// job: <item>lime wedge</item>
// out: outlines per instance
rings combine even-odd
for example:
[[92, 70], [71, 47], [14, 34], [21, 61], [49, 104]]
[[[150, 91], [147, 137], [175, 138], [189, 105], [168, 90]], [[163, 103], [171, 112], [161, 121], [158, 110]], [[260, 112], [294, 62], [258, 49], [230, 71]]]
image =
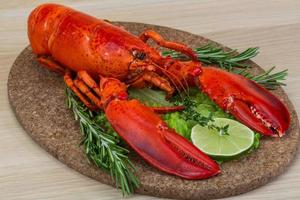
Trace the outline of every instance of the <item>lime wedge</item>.
[[228, 134], [222, 134], [218, 131], [213, 129], [208, 129], [207, 127], [203, 127], [199, 125], [195, 125], [192, 129], [191, 135], [191, 139], [194, 145], [200, 149], [200, 150], [216, 159], [220, 159], [224, 160], [231, 159], [237, 157], [245, 152], [252, 147], [254, 142], [255, 136], [254, 132], [246, 126], [234, 120], [229, 119], [225, 118], [215, 118], [213, 124], [219, 127], [223, 127], [229, 124]]

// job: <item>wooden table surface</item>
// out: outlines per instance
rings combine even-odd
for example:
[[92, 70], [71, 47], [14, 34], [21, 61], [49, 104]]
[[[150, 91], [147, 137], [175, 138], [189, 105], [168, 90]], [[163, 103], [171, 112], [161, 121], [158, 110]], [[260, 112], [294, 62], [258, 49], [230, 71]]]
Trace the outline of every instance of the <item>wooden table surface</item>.
[[[276, 64], [278, 70], [289, 69], [289, 74], [285, 88], [299, 115], [300, 111], [300, 95], [299, 91], [300, 75], [300, 1], [296, 0], [277, 1], [244, 0], [246, 1], [232, 0], [223, 1], [213, 0], [194, 1], [172, 0], [156, 0], [138, 1], [104, 0], [100, 1], [58, 0], [56, 2], [74, 7], [98, 17], [118, 21], [131, 21], [155, 24], [176, 28], [202, 35], [233, 48], [243, 49], [252, 46], [259, 46], [261, 53], [254, 59], [261, 67], [268, 68]], [[10, 68], [16, 57], [28, 43], [26, 28], [27, 16], [32, 9], [44, 1], [24, 0], [1, 0], [0, 7], [0, 117], [0, 199], [122, 199], [120, 192], [113, 188], [86, 177], [67, 167], [48, 154], [29, 137], [18, 123], [9, 105], [7, 95], [7, 79]], [[300, 199], [300, 159], [298, 155], [295, 160], [285, 173], [270, 183], [254, 191], [231, 198], [232, 199]], [[135, 195], [132, 199], [156, 199], [158, 198]]]

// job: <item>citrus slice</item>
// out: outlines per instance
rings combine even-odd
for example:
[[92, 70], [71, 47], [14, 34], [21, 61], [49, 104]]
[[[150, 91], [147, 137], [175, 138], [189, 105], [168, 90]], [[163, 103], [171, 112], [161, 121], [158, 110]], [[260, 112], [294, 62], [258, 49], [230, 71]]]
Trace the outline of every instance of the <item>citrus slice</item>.
[[218, 131], [214, 129], [210, 129], [207, 127], [203, 127], [199, 125], [195, 125], [192, 129], [191, 135], [191, 139], [194, 145], [200, 149], [200, 150], [216, 159], [220, 159], [224, 160], [233, 158], [238, 156], [242, 154], [248, 150], [252, 147], [254, 143], [255, 135], [253, 131], [246, 126], [234, 120], [229, 119], [225, 118], [216, 118], [210, 123], [220, 127], [224, 127], [227, 125], [229, 125], [227, 134], [223, 134]]

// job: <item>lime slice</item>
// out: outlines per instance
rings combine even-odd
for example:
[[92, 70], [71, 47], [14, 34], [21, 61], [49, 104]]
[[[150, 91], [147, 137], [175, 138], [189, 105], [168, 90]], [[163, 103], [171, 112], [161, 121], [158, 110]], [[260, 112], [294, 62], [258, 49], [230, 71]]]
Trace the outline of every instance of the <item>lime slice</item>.
[[237, 157], [245, 152], [250, 148], [251, 148], [254, 142], [255, 136], [254, 132], [246, 126], [234, 120], [229, 119], [225, 118], [215, 118], [213, 124], [219, 127], [223, 127], [229, 124], [228, 133], [226, 135], [219, 133], [219, 131], [198, 125], [195, 125], [192, 129], [191, 135], [191, 139], [194, 145], [198, 147], [200, 150], [216, 159], [220, 159], [225, 160]]

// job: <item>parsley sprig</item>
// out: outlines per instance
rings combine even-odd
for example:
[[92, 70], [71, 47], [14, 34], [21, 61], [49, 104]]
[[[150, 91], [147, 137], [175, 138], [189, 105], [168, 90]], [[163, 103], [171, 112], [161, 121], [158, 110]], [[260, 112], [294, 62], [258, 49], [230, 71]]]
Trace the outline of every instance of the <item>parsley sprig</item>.
[[179, 97], [175, 97], [174, 104], [177, 105], [182, 105], [186, 108], [180, 113], [184, 116], [185, 120], [189, 120], [193, 121], [202, 126], [205, 126], [209, 128], [217, 131], [222, 135], [229, 135], [228, 131], [229, 125], [226, 125], [221, 127], [209, 122], [214, 122], [213, 113], [210, 112], [208, 116], [205, 116], [200, 113], [196, 110], [197, 104], [197, 103], [188, 96], [187, 96], [185, 97], [184, 97], [183, 101], [179, 101], [178, 98]]

